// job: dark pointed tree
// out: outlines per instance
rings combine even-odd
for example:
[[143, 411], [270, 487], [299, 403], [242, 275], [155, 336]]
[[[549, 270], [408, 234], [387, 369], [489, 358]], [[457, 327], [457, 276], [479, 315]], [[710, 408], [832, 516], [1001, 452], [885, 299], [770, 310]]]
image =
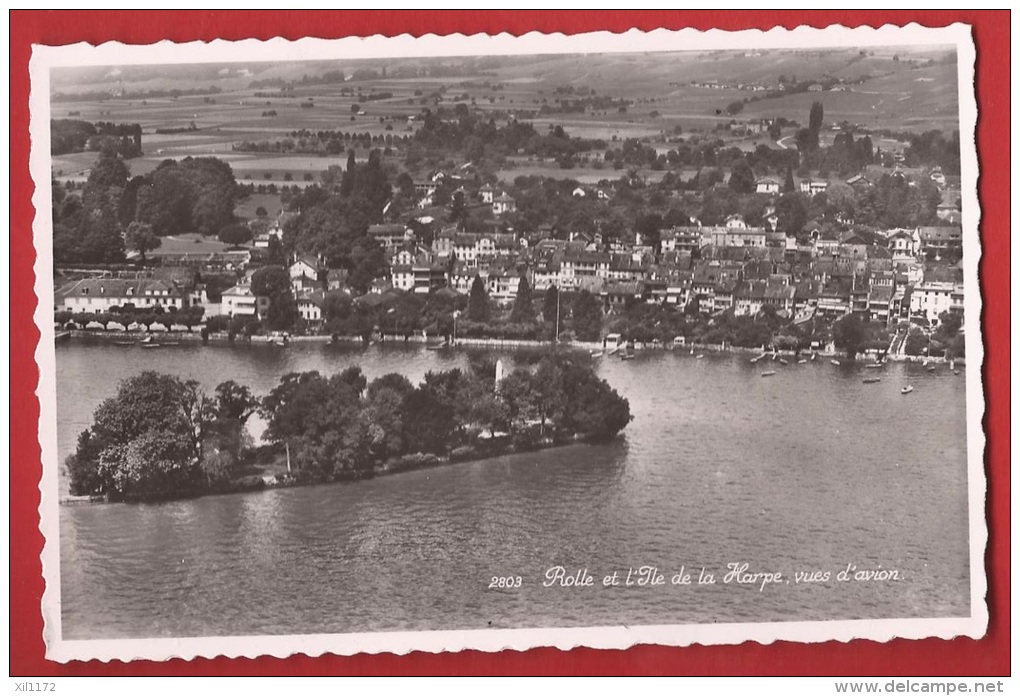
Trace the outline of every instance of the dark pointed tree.
[[535, 319], [535, 313], [532, 300], [532, 291], [526, 275], [522, 274], [519, 283], [517, 293], [511, 315], [511, 322], [516, 323], [532, 323]]
[[823, 125], [823, 104], [820, 102], [813, 102], [810, 109], [809, 116], [809, 123], [808, 128], [815, 133], [816, 137], [821, 130]]
[[557, 316], [559, 311], [559, 292], [557, 286], [550, 285], [547, 289], [544, 295], [543, 302], [542, 314], [544, 321], [550, 324], [554, 324], [557, 320]]
[[490, 303], [485, 284], [480, 276], [476, 275], [471, 287], [467, 309], [468, 319], [475, 322], [485, 323], [489, 321], [491, 313]]

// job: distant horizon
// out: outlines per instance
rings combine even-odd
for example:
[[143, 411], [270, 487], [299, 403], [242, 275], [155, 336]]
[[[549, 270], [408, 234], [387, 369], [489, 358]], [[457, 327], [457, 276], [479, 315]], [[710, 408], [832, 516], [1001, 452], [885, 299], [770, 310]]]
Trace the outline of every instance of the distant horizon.
[[[716, 55], [752, 52], [774, 54], [812, 54], [852, 52], [865, 50], [879, 56], [889, 53], [909, 53], [913, 57], [955, 55], [955, 46], [948, 44], [913, 45], [890, 44], [883, 46], [859, 46], [760, 48], [753, 47], [716, 49], [699, 48], [644, 51], [597, 51], [566, 53], [539, 52], [527, 54], [482, 53], [471, 55], [414, 55], [387, 57], [353, 57], [290, 59], [255, 61], [236, 61], [224, 60], [187, 63], [114, 63], [90, 65], [60, 66], [51, 69], [51, 92], [61, 80], [81, 79], [82, 75], [101, 70], [149, 70], [157, 67], [172, 71], [186, 72], [190, 70], [217, 67], [239, 71], [251, 67], [259, 67], [263, 71], [277, 67], [293, 67], [298, 65], [312, 69], [328, 70], [342, 68], [344, 64], [355, 63], [361, 66], [382, 66], [407, 61], [425, 61], [431, 63], [450, 61], [476, 61], [490, 59], [513, 62], [517, 64], [546, 59], [576, 58], [598, 56], [634, 57]], [[139, 81], [150, 78], [107, 74], [94, 76], [91, 81], [102, 82], [105, 78], [132, 81]], [[409, 77], [389, 77], [380, 79], [405, 80]], [[478, 70], [496, 69], [483, 67]], [[239, 77], [232, 75], [222, 78]]]

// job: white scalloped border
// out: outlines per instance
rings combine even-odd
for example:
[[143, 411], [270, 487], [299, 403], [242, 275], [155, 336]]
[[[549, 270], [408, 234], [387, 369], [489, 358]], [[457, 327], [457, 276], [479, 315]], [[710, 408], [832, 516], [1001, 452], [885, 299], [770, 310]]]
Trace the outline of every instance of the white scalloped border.
[[957, 47], [960, 122], [965, 276], [968, 482], [969, 490], [971, 616], [962, 618], [847, 621], [703, 624], [490, 630], [106, 640], [65, 640], [61, 637], [58, 481], [52, 305], [52, 225], [48, 215], [37, 215], [33, 224], [37, 305], [35, 319], [41, 335], [35, 356], [40, 372], [37, 394], [40, 404], [39, 440], [42, 454], [40, 529], [46, 540], [41, 556], [45, 586], [42, 607], [47, 658], [61, 663], [77, 660], [113, 661], [191, 659], [198, 657], [277, 657], [392, 653], [525, 650], [537, 647], [623, 649], [640, 644], [672, 646], [737, 644], [749, 641], [767, 644], [777, 641], [807, 642], [971, 637], [980, 638], [988, 628], [986, 553], [987, 546], [984, 411], [982, 372], [984, 354], [980, 323], [982, 303], [978, 275], [981, 248], [979, 236], [978, 165], [976, 147], [975, 49], [969, 25], [929, 28], [913, 23], [903, 26], [830, 27], [735, 31], [693, 29], [586, 33], [576, 35], [529, 33], [521, 35], [499, 34], [348, 37], [197, 42], [138, 45], [108, 42], [97, 45], [34, 46], [30, 64], [31, 172], [35, 186], [32, 201], [36, 211], [48, 211], [51, 198], [49, 154], [49, 68], [62, 66], [346, 59], [393, 57], [598, 53], [801, 48], [951, 44]]

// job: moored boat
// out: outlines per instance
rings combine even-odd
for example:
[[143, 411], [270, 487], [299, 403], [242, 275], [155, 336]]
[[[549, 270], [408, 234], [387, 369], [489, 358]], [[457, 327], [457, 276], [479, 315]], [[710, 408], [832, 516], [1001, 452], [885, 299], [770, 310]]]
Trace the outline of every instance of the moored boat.
[[909, 385], [901, 389], [901, 394], [905, 395], [910, 393], [913, 391], [913, 387]]
[[881, 381], [880, 378], [874, 377], [870, 377], [872, 378], [867, 378], [863, 379], [863, 383], [866, 384], [870, 384], [877, 383]]
[[841, 365], [840, 361], [833, 359], [829, 361], [831, 362], [830, 363], [835, 366], [839, 366]]
[[762, 378], [763, 377], [768, 377], [773, 376], [777, 373], [776, 372], [772, 370], [768, 370], [770, 371], [765, 371], [761, 373]]

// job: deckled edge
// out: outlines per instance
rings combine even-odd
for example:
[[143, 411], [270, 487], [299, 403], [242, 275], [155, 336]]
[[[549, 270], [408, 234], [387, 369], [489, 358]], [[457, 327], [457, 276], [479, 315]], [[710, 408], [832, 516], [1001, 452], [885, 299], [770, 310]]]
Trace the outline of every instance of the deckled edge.
[[[142, 47], [109, 41], [95, 46], [83, 43], [60, 47], [33, 46], [30, 68], [31, 156], [30, 169], [35, 186], [33, 234], [37, 255], [35, 264], [37, 305], [35, 320], [41, 335], [35, 356], [41, 372], [36, 393], [40, 403], [39, 437], [44, 471], [40, 480], [40, 530], [46, 538], [41, 556], [45, 586], [42, 605], [47, 659], [63, 663], [78, 660], [116, 661], [190, 659], [198, 657], [275, 657], [425, 652], [528, 650], [535, 647], [625, 649], [642, 643], [667, 646], [722, 645], [756, 642], [766, 645], [778, 641], [811, 642], [969, 637], [978, 639], [987, 631], [988, 617], [985, 553], [987, 548], [985, 437], [981, 424], [985, 406], [981, 373], [984, 356], [980, 322], [981, 300], [977, 271], [980, 258], [978, 176], [976, 144], [975, 49], [970, 25], [959, 24], [932, 28], [914, 24], [852, 27], [840, 25], [735, 31], [692, 29], [586, 33], [575, 35], [528, 33], [515, 37], [506, 33], [498, 34], [346, 37], [339, 39], [282, 39], [173, 43], [168, 40]], [[55, 429], [56, 405], [52, 311], [52, 226], [50, 217], [38, 213], [49, 210], [51, 198], [49, 148], [49, 69], [57, 65], [232, 62], [215, 51], [234, 50], [237, 62], [249, 61], [255, 49], [262, 60], [310, 60], [433, 55], [460, 56], [492, 54], [585, 53], [597, 45], [599, 53], [672, 50], [722, 50], [838, 47], [846, 33], [856, 46], [926, 45], [951, 44], [957, 48], [959, 128], [970, 136], [961, 154], [965, 273], [968, 489], [969, 493], [971, 616], [959, 618], [652, 626], [490, 630], [77, 641], [62, 640], [60, 619], [59, 490]], [[81, 60], [85, 51], [93, 61]], [[74, 62], [59, 62], [70, 55]]]
[[42, 468], [39, 485], [40, 501], [38, 510], [44, 543], [40, 557], [44, 583], [42, 602], [43, 634], [47, 658], [59, 643], [60, 634], [59, 479], [56, 426], [56, 387], [53, 309], [54, 299], [52, 245], [52, 197], [50, 153], [49, 106], [49, 69], [37, 45], [33, 45], [29, 66], [30, 90], [29, 100], [30, 172], [33, 183], [32, 203], [34, 210], [32, 225], [33, 244], [36, 254], [34, 267], [36, 304], [34, 320], [39, 333], [39, 341], [34, 355], [39, 375], [36, 391], [39, 408], [39, 422], [37, 428]]
[[957, 24], [952, 26], [962, 33], [957, 43], [959, 123], [961, 150], [961, 191], [963, 219], [964, 269], [967, 445], [970, 534], [970, 577], [972, 614], [980, 629], [969, 637], [980, 638], [987, 632], [989, 618], [987, 565], [988, 539], [988, 481], [990, 460], [987, 456], [987, 440], [983, 425], [987, 407], [982, 376], [985, 361], [983, 321], [984, 299], [981, 294], [980, 263], [983, 251], [980, 234], [980, 225], [983, 216], [979, 196], [980, 171], [977, 150], [977, 128], [978, 118], [976, 74], [977, 55], [972, 26]]

